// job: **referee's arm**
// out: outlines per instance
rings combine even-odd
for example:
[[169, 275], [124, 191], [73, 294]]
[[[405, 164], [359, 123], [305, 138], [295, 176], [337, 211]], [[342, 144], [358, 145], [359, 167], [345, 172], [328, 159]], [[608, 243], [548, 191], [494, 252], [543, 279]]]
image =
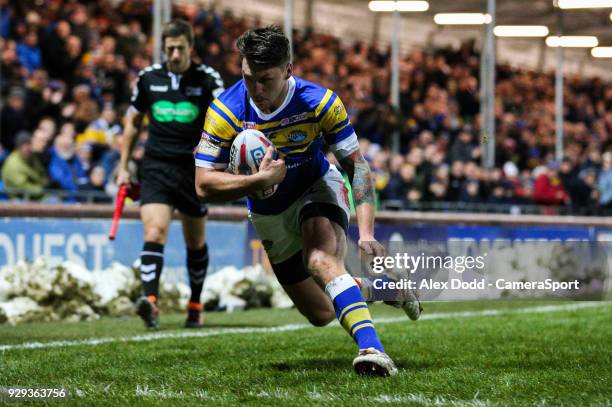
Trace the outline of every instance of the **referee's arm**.
[[124, 132], [123, 136], [124, 142], [122, 148], [117, 177], [117, 184], [120, 185], [130, 183], [130, 174], [128, 169], [128, 165], [142, 122], [144, 118], [144, 114], [132, 107], [130, 107], [127, 112], [124, 121]]

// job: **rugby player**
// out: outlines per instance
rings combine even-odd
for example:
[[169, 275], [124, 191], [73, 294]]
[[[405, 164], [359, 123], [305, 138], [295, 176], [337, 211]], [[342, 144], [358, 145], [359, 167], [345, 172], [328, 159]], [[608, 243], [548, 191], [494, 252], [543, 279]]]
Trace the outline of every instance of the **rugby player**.
[[140, 258], [140, 269], [144, 295], [136, 304], [137, 311], [147, 327], [156, 328], [159, 322], [159, 309], [157, 305], [159, 281], [163, 266], [163, 253], [174, 208], [179, 211], [184, 239], [187, 250], [187, 266], [191, 291], [185, 326], [189, 328], [201, 327], [201, 293], [209, 261], [205, 233], [206, 206], [199, 201], [194, 187], [195, 175], [193, 152], [199, 141], [206, 110], [212, 100], [224, 90], [223, 83], [218, 73], [210, 67], [193, 63], [191, 57], [194, 40], [191, 25], [181, 20], [174, 20], [164, 26], [162, 32], [162, 46], [168, 61], [161, 64], [155, 64], [141, 71], [131, 99], [131, 106], [126, 115], [124, 137], [125, 141], [120, 160], [117, 180], [118, 184], [130, 183], [128, 163], [145, 115], [149, 123], [149, 132], [140, 173], [141, 187], [140, 212], [144, 227], [144, 243]]
[[[242, 79], [213, 101], [208, 110], [200, 143], [196, 152], [196, 191], [205, 203], [233, 200], [277, 184], [279, 189], [268, 199], [248, 199], [249, 217], [266, 251], [277, 278], [300, 312], [315, 326], [323, 326], [337, 318], [360, 348], [352, 364], [358, 373], [386, 376], [395, 374], [397, 370], [391, 358], [385, 353], [358, 283], [345, 271], [344, 260], [347, 249], [346, 232], [350, 216], [348, 192], [340, 172], [326, 160], [322, 150], [324, 141], [328, 144], [342, 167], [349, 175], [356, 206], [360, 248], [370, 255], [384, 255], [384, 248], [374, 239], [374, 190], [369, 166], [360, 152], [356, 135], [341, 100], [334, 92], [292, 75], [289, 41], [279, 27], [272, 26], [245, 32], [238, 40], [237, 45], [242, 57]], [[271, 147], [266, 153], [255, 175], [235, 175], [224, 171], [228, 165], [232, 141], [244, 128], [261, 130], [277, 148], [281, 158], [273, 159]]]

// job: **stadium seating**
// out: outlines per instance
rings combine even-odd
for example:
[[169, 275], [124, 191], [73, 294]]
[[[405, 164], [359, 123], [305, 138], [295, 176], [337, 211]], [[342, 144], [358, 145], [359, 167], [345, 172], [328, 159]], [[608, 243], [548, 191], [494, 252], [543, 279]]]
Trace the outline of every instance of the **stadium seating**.
[[[294, 35], [295, 74], [334, 89], [346, 104], [362, 143], [362, 149], [376, 176], [376, 185], [382, 208], [442, 211], [482, 211], [487, 212], [604, 214], [612, 207], [611, 166], [604, 164], [611, 151], [609, 134], [612, 130], [612, 89], [603, 79], [569, 76], [566, 81], [565, 149], [563, 162], [554, 162], [554, 79], [551, 73], [529, 71], [504, 65], [497, 66], [497, 144], [495, 170], [480, 167], [478, 78], [479, 54], [471, 41], [456, 49], [413, 50], [401, 58], [401, 111], [394, 111], [389, 104], [390, 51], [361, 41], [347, 47], [330, 35], [305, 30]], [[72, 140], [69, 147], [88, 175], [98, 166], [104, 171], [104, 184], [84, 177], [73, 180], [79, 192], [59, 195], [73, 201], [106, 202], [113, 193], [112, 174], [121, 143], [121, 117], [128, 104], [131, 84], [140, 70], [150, 64], [150, 13], [139, 1], [126, 0], [113, 9], [107, 1], [80, 3], [56, 0], [47, 10], [28, 6], [28, 2], [3, 6], [0, 31], [2, 36], [2, 77], [0, 85], [3, 98], [0, 156], [13, 150], [14, 136], [21, 130], [32, 131], [34, 152], [48, 166], [58, 138]], [[227, 86], [240, 79], [240, 63], [233, 43], [239, 34], [253, 23], [226, 12], [175, 6], [174, 15], [191, 20], [195, 29], [195, 60], [219, 69]], [[401, 132], [401, 151], [395, 154], [388, 149], [392, 132]], [[137, 164], [142, 157], [146, 132], [142, 132], [133, 159]], [[48, 189], [61, 189], [61, 184], [50, 182]]]

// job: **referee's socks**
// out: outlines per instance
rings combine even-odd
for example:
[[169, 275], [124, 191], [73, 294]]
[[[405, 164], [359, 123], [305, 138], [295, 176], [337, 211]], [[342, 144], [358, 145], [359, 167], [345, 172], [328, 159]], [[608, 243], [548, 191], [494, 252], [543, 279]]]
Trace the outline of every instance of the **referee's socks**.
[[140, 274], [145, 296], [149, 297], [153, 296], [157, 299], [159, 288], [159, 281], [163, 266], [164, 259], [163, 258], [164, 245], [153, 242], [145, 242], [141, 254]]
[[208, 249], [207, 243], [202, 248], [195, 250], [187, 249], [187, 267], [189, 278], [189, 282], [191, 290], [191, 294], [190, 303], [195, 303], [200, 304], [201, 300], [200, 299], [204, 281], [206, 275], [209, 262]]

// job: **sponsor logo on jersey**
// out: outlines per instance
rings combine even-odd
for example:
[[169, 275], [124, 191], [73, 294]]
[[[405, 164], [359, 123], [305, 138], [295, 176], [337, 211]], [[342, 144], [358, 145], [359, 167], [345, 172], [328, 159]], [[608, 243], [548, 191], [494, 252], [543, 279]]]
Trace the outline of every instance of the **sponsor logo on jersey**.
[[150, 91], [155, 92], [167, 92], [168, 90], [168, 86], [166, 85], [150, 85]]
[[311, 161], [312, 159], [313, 158], [309, 157], [305, 159], [300, 161], [297, 161], [293, 163], [286, 164], [287, 169], [293, 169], [301, 166]]
[[221, 148], [217, 145], [213, 144], [209, 138], [202, 138], [198, 146], [197, 151], [198, 153], [210, 156], [217, 158], [221, 152]]
[[208, 140], [215, 143], [223, 143], [224, 141], [224, 140], [220, 138], [210, 134], [206, 132], [202, 132], [201, 138], [204, 139]]
[[280, 122], [281, 126], [283, 126], [303, 120], [307, 118], [307, 112], [305, 112], [297, 115], [291, 116], [287, 118], [282, 119]]
[[307, 134], [305, 132], [297, 130], [298, 131], [292, 131], [287, 137], [287, 139], [291, 142], [297, 143], [302, 142], [307, 138]]
[[256, 123], [254, 122], [250, 122], [244, 121], [243, 124], [244, 129], [255, 129], [256, 127]]
[[187, 86], [186, 89], [186, 96], [201, 96], [202, 94], [202, 88], [200, 87], [193, 87]]
[[343, 106], [341, 105], [336, 105], [334, 109], [334, 113], [337, 118], [340, 118], [341, 114], [343, 111]]
[[190, 102], [181, 102], [175, 103], [168, 101], [158, 101], [152, 105], [151, 111], [154, 119], [160, 122], [168, 122], [175, 121], [181, 123], [189, 123], [195, 120], [199, 114], [199, 110], [197, 106]]

